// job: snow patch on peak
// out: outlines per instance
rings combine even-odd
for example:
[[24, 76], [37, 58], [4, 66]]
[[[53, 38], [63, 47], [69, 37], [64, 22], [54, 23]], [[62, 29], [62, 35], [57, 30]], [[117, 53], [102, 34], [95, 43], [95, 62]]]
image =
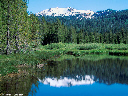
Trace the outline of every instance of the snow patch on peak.
[[55, 7], [57, 8], [50, 8], [37, 13], [35, 14], [38, 16], [42, 15], [43, 16], [72, 16], [81, 15], [83, 17], [87, 18], [91, 18], [91, 16], [95, 13], [93, 11], [89, 10], [77, 10], [73, 8], [69, 7], [65, 8], [61, 8]]

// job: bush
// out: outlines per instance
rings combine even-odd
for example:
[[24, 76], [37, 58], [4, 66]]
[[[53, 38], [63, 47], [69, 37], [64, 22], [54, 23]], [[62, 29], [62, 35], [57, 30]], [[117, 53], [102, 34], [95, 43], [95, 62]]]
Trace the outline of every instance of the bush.
[[105, 49], [112, 50], [117, 48], [113, 48], [112, 46], [105, 46]]
[[116, 49], [120, 50], [128, 50], [128, 47], [126, 46], [120, 46], [120, 47]]
[[128, 50], [128, 45], [123, 44], [119, 44], [113, 45], [115, 44], [111, 45], [113, 44], [109, 45], [109, 44], [105, 46], [105, 49], [112, 50], [116, 50], [114, 49], [121, 50]]
[[81, 45], [76, 49], [83, 50], [89, 50], [98, 48], [98, 45], [94, 44], [89, 44], [85, 45]]
[[64, 48], [66, 46], [62, 43], [53, 43], [51, 44], [49, 46], [49, 44], [45, 46], [45, 49], [50, 49], [48, 50], [57, 49]]

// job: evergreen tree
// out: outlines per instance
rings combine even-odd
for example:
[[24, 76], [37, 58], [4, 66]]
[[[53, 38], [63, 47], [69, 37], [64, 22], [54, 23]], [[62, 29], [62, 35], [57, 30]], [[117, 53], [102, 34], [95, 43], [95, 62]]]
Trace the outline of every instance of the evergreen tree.
[[67, 27], [65, 25], [64, 28], [64, 35], [65, 33], [64, 38], [64, 42], [67, 43], [71, 40], [68, 39], [70, 38], [69, 35], [69, 31]]
[[46, 22], [44, 17], [42, 17], [40, 29], [40, 32], [41, 42], [43, 45], [47, 44], [48, 35], [49, 31], [48, 27], [47, 22]]
[[64, 29], [63, 31], [64, 28], [64, 24], [63, 26], [58, 18], [57, 19], [57, 25], [56, 23], [57, 27], [56, 25], [57, 29], [58, 38], [58, 42], [64, 42]]
[[12, 7], [14, 6], [13, 17], [13, 25], [14, 23], [13, 30], [13, 38], [14, 38], [13, 42], [16, 42], [12, 45], [15, 47], [13, 48], [17, 54], [21, 48], [22, 47], [23, 49], [23, 45], [25, 49], [25, 45], [27, 45], [28, 40], [25, 39], [27, 39], [26, 35], [28, 30], [26, 30], [27, 28], [27, 22], [26, 22], [28, 17], [27, 10], [27, 2], [25, 1], [20, 0], [16, 0], [14, 3], [14, 5]]
[[7, 36], [6, 34], [7, 40], [7, 44], [6, 53], [7, 55], [11, 53], [10, 50], [11, 52], [10, 45], [10, 23], [11, 15], [10, 17], [11, 11], [10, 12], [11, 8], [9, 5], [11, 4], [11, 1], [9, 0], [7, 2], [7, 6], [6, 4], [7, 7], [7, 11], [6, 9], [7, 15]]
[[71, 43], [77, 43], [77, 37], [75, 28], [74, 28], [72, 25], [70, 29], [71, 37]]
[[85, 43], [89, 43], [90, 39], [89, 38], [88, 32], [86, 30], [84, 38]]
[[50, 29], [52, 29], [50, 34], [53, 34], [51, 35], [52, 39], [51, 42], [53, 43], [57, 43], [58, 42], [57, 39], [57, 32], [56, 34], [54, 23], [51, 27], [53, 27]]
[[107, 44], [109, 44], [109, 33], [105, 32], [107, 33], [104, 33], [104, 42]]
[[113, 35], [112, 31], [110, 31], [109, 36], [109, 43], [113, 43], [111, 44], [115, 43], [113, 41]]
[[91, 32], [89, 37], [90, 39], [90, 43], [95, 43], [95, 37], [93, 32]]
[[84, 43], [84, 33], [82, 29], [81, 29], [79, 33], [76, 34], [78, 34], [77, 37], [78, 40], [77, 41], [78, 44], [81, 43], [79, 44]]
[[95, 42], [98, 43], [100, 43], [100, 34], [96, 32], [94, 34], [95, 38]]
[[122, 43], [122, 34], [123, 33], [119, 32], [117, 34], [117, 40], [118, 44]]
[[117, 36], [114, 32], [113, 36], [114, 44], [117, 44], [118, 43], [117, 38]]
[[36, 47], [39, 43], [40, 39], [39, 38], [39, 24], [38, 19], [34, 14], [30, 14], [29, 19], [30, 32], [29, 35], [30, 33], [29, 38], [32, 42], [31, 43], [33, 47]]
[[100, 43], [104, 43], [103, 33], [102, 35], [100, 32]]
[[2, 38], [1, 40], [1, 44], [0, 45], [3, 52], [2, 53], [10, 54], [11, 53], [15, 50], [16, 50], [16, 51], [20, 49], [19, 45], [22, 45], [24, 40], [21, 41], [22, 38], [24, 38], [23, 33], [25, 29], [23, 26], [26, 26], [23, 24], [25, 24], [27, 16], [27, 8], [26, 3], [27, 5], [26, 1], [22, 0], [2, 0], [1, 3], [1, 11], [2, 9], [1, 16], [2, 20], [0, 21], [2, 21], [1, 26], [2, 24], [1, 28], [2, 30], [1, 29], [1, 34], [0, 34]]
[[125, 35], [126, 40], [126, 44], [128, 44], [128, 29], [126, 32], [126, 37]]

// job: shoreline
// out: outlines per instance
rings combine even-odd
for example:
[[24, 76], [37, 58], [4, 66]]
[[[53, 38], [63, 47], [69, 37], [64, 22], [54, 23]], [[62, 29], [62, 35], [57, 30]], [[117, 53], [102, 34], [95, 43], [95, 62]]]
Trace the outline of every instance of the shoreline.
[[[15, 67], [17, 66], [21, 66], [25, 64], [25, 66], [32, 66], [30, 67], [36, 66], [40, 64], [46, 63], [47, 61], [54, 60], [61, 60], [67, 58], [83, 58], [81, 59], [87, 58], [89, 60], [96, 60], [110, 57], [111, 58], [122, 58], [122, 57], [126, 59], [128, 58], [128, 44], [98, 44], [94, 43], [84, 44], [79, 44], [57, 43], [51, 43], [53, 44], [42, 46], [38, 46], [35, 51], [33, 51], [30, 53], [29, 54], [25, 53], [5, 55], [0, 55], [0, 66], [2, 70], [0, 72], [1, 76], [6, 75], [10, 73], [18, 73], [19, 68]], [[123, 50], [124, 49], [126, 50]]]

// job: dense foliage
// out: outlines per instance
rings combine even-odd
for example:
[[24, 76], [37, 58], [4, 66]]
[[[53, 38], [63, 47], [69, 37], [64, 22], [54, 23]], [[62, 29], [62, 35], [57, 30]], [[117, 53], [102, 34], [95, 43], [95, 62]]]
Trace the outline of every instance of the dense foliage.
[[109, 9], [104, 11], [99, 11], [95, 13], [92, 19], [88, 19], [81, 17], [77, 18], [77, 16], [61, 17], [51, 17], [53, 16], [37, 17], [36, 15], [27, 13], [27, 1], [25, 0], [2, 0], [0, 3], [1, 4], [0, 9], [1, 14], [0, 21], [1, 19], [0, 26], [0, 54], [6, 54], [23, 52], [27, 52], [41, 44], [44, 45], [52, 43], [56, 43], [60, 42], [65, 43], [78, 43], [76, 44], [83, 43], [104, 43], [119, 44], [121, 43], [128, 44], [128, 10], [117, 11]]
[[38, 28], [37, 30], [38, 25], [35, 26], [36, 23], [37, 25], [37, 18], [31, 14], [32, 15], [28, 16], [27, 9], [27, 1], [25, 0], [2, 0], [1, 2], [0, 0], [1, 7], [0, 5], [1, 14], [0, 21], [1, 19], [0, 29], [0, 53], [3, 54], [17, 53], [23, 51], [27, 51], [30, 45], [38, 43], [37, 32], [38, 34]]
[[[55, 25], [56, 20], [58, 23], [58, 19], [60, 20], [61, 24], [61, 26], [65, 26], [66, 27], [61, 27], [62, 30], [64, 30], [66, 31], [62, 33], [65, 39], [64, 39], [67, 44], [67, 42], [82, 43], [90, 43], [88, 42], [95, 43], [104, 43], [119, 44], [121, 43], [128, 44], [128, 10], [117, 11], [110, 9], [106, 9], [108, 10], [100, 11], [96, 12], [92, 17], [94, 18], [90, 19], [87, 19], [82, 17], [72, 16], [66, 17], [68, 16], [62, 17], [61, 16], [55, 17], [49, 16], [45, 16], [45, 20], [49, 23]], [[38, 18], [41, 19], [41, 17]]]

